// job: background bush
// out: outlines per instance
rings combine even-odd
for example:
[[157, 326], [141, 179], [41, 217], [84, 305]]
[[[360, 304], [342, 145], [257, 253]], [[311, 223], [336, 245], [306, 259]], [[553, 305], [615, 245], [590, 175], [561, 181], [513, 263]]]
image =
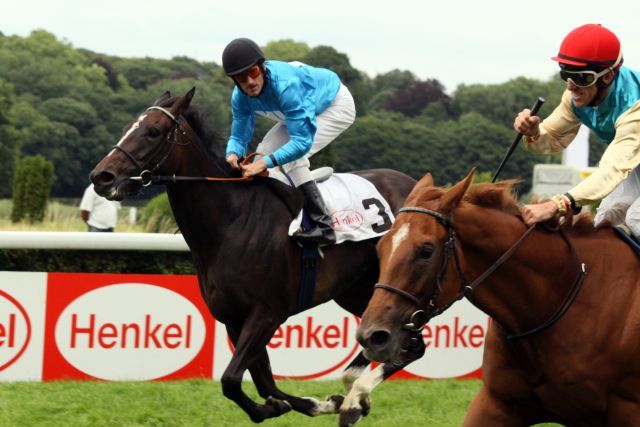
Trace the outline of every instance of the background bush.
[[11, 221], [16, 222], [25, 219], [29, 222], [41, 222], [44, 217], [50, 192], [53, 182], [53, 164], [40, 155], [25, 157], [19, 161], [14, 178], [13, 187], [13, 208], [11, 216]]
[[175, 232], [178, 228], [174, 218], [168, 198], [167, 193], [161, 193], [150, 200], [141, 211], [140, 216], [140, 222], [145, 232]]

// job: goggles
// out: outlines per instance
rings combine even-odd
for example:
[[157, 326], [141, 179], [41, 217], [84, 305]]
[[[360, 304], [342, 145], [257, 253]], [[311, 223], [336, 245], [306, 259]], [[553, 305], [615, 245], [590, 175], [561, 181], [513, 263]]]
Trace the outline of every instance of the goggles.
[[561, 79], [565, 81], [571, 81], [575, 86], [582, 87], [589, 87], [596, 83], [598, 79], [608, 73], [612, 69], [608, 68], [598, 73], [590, 70], [578, 71], [571, 71], [561, 70], [560, 75]]
[[247, 81], [249, 78], [254, 79], [259, 78], [257, 77], [261, 75], [261, 71], [259, 65], [255, 65], [253, 66], [247, 70], [234, 76], [233, 77], [234, 80], [239, 83], [243, 83]]
[[576, 86], [584, 88], [589, 87], [596, 83], [598, 79], [614, 69], [620, 62], [622, 58], [622, 51], [620, 50], [617, 59], [613, 65], [599, 72], [588, 70], [565, 70], [561, 69], [560, 74], [560, 78], [565, 81], [570, 81]]

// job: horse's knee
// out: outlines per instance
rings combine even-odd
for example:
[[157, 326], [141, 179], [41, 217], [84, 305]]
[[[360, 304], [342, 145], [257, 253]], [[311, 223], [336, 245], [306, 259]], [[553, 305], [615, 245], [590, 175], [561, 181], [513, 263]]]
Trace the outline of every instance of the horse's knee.
[[344, 389], [347, 394], [350, 392], [354, 382], [359, 378], [366, 369], [366, 366], [351, 366], [344, 370], [341, 375], [341, 379]]
[[239, 395], [241, 391], [241, 380], [231, 375], [223, 374], [221, 379], [221, 383], [223, 395], [227, 398], [231, 400], [235, 400]]

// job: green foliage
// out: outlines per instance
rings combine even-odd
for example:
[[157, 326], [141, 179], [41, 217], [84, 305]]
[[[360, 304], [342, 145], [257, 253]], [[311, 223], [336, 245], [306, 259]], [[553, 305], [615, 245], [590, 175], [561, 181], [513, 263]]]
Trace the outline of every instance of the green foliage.
[[13, 184], [13, 207], [11, 215], [11, 221], [16, 222], [25, 219], [29, 222], [40, 222], [44, 218], [50, 190], [52, 185], [53, 177], [53, 164], [42, 156], [24, 157], [18, 164]]
[[291, 39], [281, 39], [283, 40], [274, 41], [267, 43], [263, 50], [267, 59], [289, 62], [294, 61], [301, 61], [311, 50], [307, 44], [302, 42], [297, 42]]
[[0, 251], [0, 271], [37, 271], [54, 272], [119, 273], [159, 274], [196, 274], [189, 252], [130, 251], [97, 251], [75, 250], [26, 250], [6, 249]]
[[21, 135], [12, 123], [9, 116], [9, 112], [14, 102], [13, 86], [5, 82], [0, 78], [0, 197], [9, 197], [11, 188], [13, 176], [17, 160], [19, 156], [21, 143]]
[[176, 231], [177, 227], [169, 201], [166, 193], [161, 193], [150, 200], [141, 211], [140, 216], [140, 222], [143, 226], [146, 232], [171, 232]]

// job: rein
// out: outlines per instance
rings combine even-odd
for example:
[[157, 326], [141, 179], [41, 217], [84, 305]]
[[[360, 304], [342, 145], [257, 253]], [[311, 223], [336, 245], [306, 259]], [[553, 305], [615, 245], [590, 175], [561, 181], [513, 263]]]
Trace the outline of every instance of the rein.
[[[430, 215], [446, 228], [448, 235], [447, 240], [444, 245], [444, 253], [436, 281], [437, 288], [428, 303], [428, 311], [421, 309], [422, 305], [420, 299], [405, 291], [387, 284], [378, 283], [373, 287], [386, 290], [401, 296], [410, 301], [419, 309], [411, 315], [408, 323], [404, 324], [403, 329], [416, 333], [421, 331], [429, 320], [445, 311], [453, 304], [464, 297], [471, 299], [474, 289], [479, 285], [513, 255], [536, 227], [535, 223], [499, 258], [483, 273], [470, 283], [466, 279], [460, 265], [458, 253], [455, 247], [455, 235], [454, 224], [450, 219], [435, 211], [417, 207], [405, 207], [400, 209], [398, 213], [407, 212], [415, 212]], [[570, 240], [562, 229], [559, 229], [560, 234], [570, 248], [572, 253], [580, 265], [580, 270], [569, 292], [556, 312], [543, 324], [523, 333], [510, 333], [503, 331], [507, 340], [523, 338], [534, 334], [548, 328], [554, 324], [564, 315], [575, 299], [584, 281], [586, 269]], [[460, 281], [461, 290], [451, 302], [435, 309], [435, 302], [442, 291], [442, 285], [452, 253]]]
[[[190, 176], [164, 175], [153, 175], [167, 159], [175, 146], [186, 146], [190, 144], [191, 140], [187, 138], [187, 142], [178, 142], [178, 135], [187, 136], [186, 132], [181, 126], [181, 121], [180, 116], [176, 117], [171, 112], [164, 108], [157, 106], [151, 106], [146, 110], [157, 110], [162, 112], [172, 120], [175, 126], [171, 132], [167, 134], [166, 142], [171, 145], [171, 149], [161, 158], [151, 170], [146, 168], [148, 161], [141, 165], [139, 161], [130, 153], [126, 150], [118, 145], [114, 146], [113, 149], [120, 151], [133, 163], [140, 172], [139, 176], [129, 177], [128, 179], [132, 181], [139, 181], [143, 187], [158, 183], [175, 183], [179, 181], [236, 181], [240, 182], [253, 180], [254, 176], [242, 177], [212, 177], [204, 176], [200, 177]], [[241, 163], [242, 166], [249, 164], [259, 153], [252, 153], [244, 158]], [[152, 159], [163, 145], [159, 145], [150, 157]], [[268, 172], [264, 171], [257, 176], [268, 176]]]

